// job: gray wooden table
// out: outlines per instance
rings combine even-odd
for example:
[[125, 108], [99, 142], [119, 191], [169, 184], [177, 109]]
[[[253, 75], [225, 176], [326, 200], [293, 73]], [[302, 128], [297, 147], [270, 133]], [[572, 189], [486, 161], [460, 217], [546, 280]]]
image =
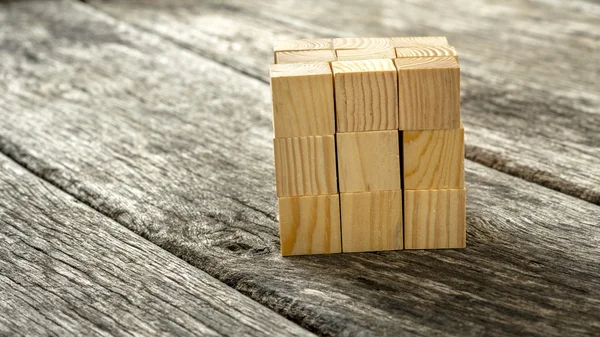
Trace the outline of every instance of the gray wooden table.
[[[409, 2], [353, 0], [340, 3], [327, 0], [309, 1], [86, 1], [0, 1], [0, 335], [89, 336], [169, 335], [336, 336], [600, 336], [600, 3], [593, 1], [503, 1]], [[268, 73], [273, 39], [308, 37], [445, 35], [460, 52], [462, 77], [462, 114], [466, 132], [466, 158], [468, 248], [462, 250], [411, 251], [280, 258], [272, 153]]]

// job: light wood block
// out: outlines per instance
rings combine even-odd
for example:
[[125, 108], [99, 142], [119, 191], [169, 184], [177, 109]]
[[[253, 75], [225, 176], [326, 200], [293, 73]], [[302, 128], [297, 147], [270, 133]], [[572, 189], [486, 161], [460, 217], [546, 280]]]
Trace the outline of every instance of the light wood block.
[[386, 191], [355, 193], [344, 193], [340, 195], [341, 200], [342, 252], [359, 252], [403, 249], [402, 206], [402, 190]]
[[398, 131], [380, 131], [349, 133], [340, 133], [336, 135], [337, 141], [337, 149], [339, 184], [340, 192], [363, 192], [387, 190], [397, 190], [401, 188], [400, 181], [399, 136]]
[[277, 196], [296, 196], [330, 194], [338, 193], [337, 178], [335, 135], [323, 136], [298, 137], [290, 138], [274, 138], [274, 151], [277, 192]]
[[398, 58], [394, 60], [398, 70], [399, 104], [399, 130], [455, 129], [460, 127], [460, 71], [457, 60], [452, 57], [428, 57], [424, 58]]
[[445, 190], [406, 190], [404, 198], [404, 225], [405, 249], [463, 248], [466, 246], [466, 189], [447, 189]]
[[347, 132], [397, 129], [398, 123], [398, 98], [397, 73], [392, 60], [386, 59], [376, 60], [338, 61], [332, 63], [335, 82], [335, 91], [337, 132]]
[[435, 57], [454, 57], [458, 62], [458, 54], [455, 48], [451, 46], [430, 46], [428, 47], [422, 47], [400, 48], [396, 48], [395, 50], [397, 58], [402, 58]]
[[350, 38], [333, 38], [333, 46], [335, 50], [346, 49], [373, 49], [390, 48], [394, 47], [390, 38], [381, 37], [373, 38], [354, 37]]
[[431, 189], [457, 189], [464, 188], [464, 127], [459, 129], [412, 131], [403, 131], [403, 143], [404, 189], [408, 190]]
[[294, 40], [279, 40], [275, 41], [274, 46], [274, 60], [277, 64], [277, 52], [290, 51], [320, 50], [333, 50], [332, 39], [296, 39]]
[[429, 46], [446, 47], [450, 46], [446, 37], [431, 37], [393, 37], [389, 38], [391, 43], [392, 47], [400, 48], [413, 47], [427, 47]]
[[340, 218], [339, 195], [333, 195], [312, 196], [294, 197], [281, 197], [278, 202], [280, 230], [281, 250], [283, 256], [297, 255], [339, 253], [341, 249]]
[[324, 62], [330, 62], [338, 60], [335, 53], [333, 50], [308, 50], [306, 51], [286, 51], [276, 52], [275, 57], [275, 63], [279, 64], [294, 63]]
[[272, 96], [273, 100], [273, 113], [274, 133], [276, 138], [324, 135], [330, 135], [335, 133], [333, 77], [331, 69], [328, 62], [319, 62], [317, 63], [293, 64], [276, 64], [270, 66]]
[[396, 58], [396, 54], [394, 48], [379, 48], [375, 49], [369, 48], [371, 49], [354, 49], [344, 50], [346, 49], [336, 51], [337, 56], [337, 60], [342, 61], [362, 60], [375, 59], [392, 59]]

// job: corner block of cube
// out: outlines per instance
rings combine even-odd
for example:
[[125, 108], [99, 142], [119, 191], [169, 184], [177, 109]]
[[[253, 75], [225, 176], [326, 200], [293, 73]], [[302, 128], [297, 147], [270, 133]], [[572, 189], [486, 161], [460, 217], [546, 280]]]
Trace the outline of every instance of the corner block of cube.
[[349, 133], [340, 133], [336, 134], [339, 184], [340, 192], [365, 192], [387, 190], [397, 190], [401, 189], [400, 173], [399, 133], [396, 129], [392, 131], [376, 131]]
[[317, 136], [282, 138], [274, 138], [274, 145], [275, 168], [277, 192], [278, 197], [287, 196], [320, 195], [338, 193], [337, 182], [336, 153], [335, 135]]
[[377, 59], [373, 60], [337, 61], [332, 63], [335, 85], [337, 132], [345, 132], [368, 131], [397, 129], [398, 123], [398, 97], [397, 72], [391, 59]]
[[466, 244], [466, 189], [447, 189], [443, 190], [404, 190], [404, 249], [428, 249], [451, 248], [465, 248]]
[[410, 190], [431, 189], [459, 189], [464, 188], [464, 127], [457, 129], [406, 131], [402, 132], [403, 144], [403, 161], [404, 189]]
[[392, 250], [398, 250], [403, 249], [402, 204], [402, 190], [385, 191], [350, 193], [341, 193], [342, 248], [342, 252], [358, 252]]
[[339, 195], [331, 195], [292, 197], [280, 197], [278, 202], [280, 230], [281, 250], [282, 256], [337, 253], [341, 252], [341, 241]]
[[460, 71], [458, 63], [454, 57], [421, 57], [417, 58], [398, 58], [394, 60], [398, 73], [399, 103], [399, 130], [408, 130], [455, 129], [460, 128]]
[[270, 69], [273, 104], [273, 115], [274, 133], [276, 138], [309, 136], [330, 135], [335, 134], [335, 121], [333, 80], [331, 69], [328, 62], [316, 62], [312, 63], [274, 64]]

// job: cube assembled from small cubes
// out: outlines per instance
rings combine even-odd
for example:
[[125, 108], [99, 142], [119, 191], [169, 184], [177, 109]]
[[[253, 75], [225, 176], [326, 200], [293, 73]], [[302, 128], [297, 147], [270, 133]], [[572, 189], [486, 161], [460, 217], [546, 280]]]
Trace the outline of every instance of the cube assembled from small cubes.
[[464, 129], [460, 120], [460, 73], [456, 49], [443, 37], [392, 37], [388, 38], [353, 38], [311, 39], [276, 41], [274, 51], [274, 64], [270, 68], [273, 110], [275, 170], [282, 256], [295, 255], [411, 249], [462, 248], [466, 246], [466, 196], [464, 182]]

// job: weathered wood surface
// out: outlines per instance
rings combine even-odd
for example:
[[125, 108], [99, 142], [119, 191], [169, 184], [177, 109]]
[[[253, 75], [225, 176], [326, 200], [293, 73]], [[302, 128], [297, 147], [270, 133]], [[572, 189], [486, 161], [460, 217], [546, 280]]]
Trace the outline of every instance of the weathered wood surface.
[[184, 336], [315, 336], [312, 334], [151, 243], [32, 174], [0, 153], [0, 336], [116, 336], [137, 335]]
[[510, 335], [557, 336], [597, 335], [600, 331], [600, 265], [600, 207], [474, 163], [466, 161], [468, 248], [464, 250], [420, 251], [281, 258], [279, 254], [268, 85], [110, 17], [80, 3], [19, 2], [3, 6], [0, 64], [4, 94], [0, 98], [0, 149], [22, 165], [139, 234], [289, 318], [322, 335], [461, 335]]
[[600, 68], [595, 60], [600, 49], [600, 33], [598, 27], [600, 3], [579, 0], [566, 2], [544, 1], [460, 1], [450, 4], [438, 1], [409, 2], [353, 0], [340, 5], [335, 1], [324, 0], [302, 1], [195, 1], [189, 0], [144, 2], [143, 6], [130, 2], [93, 0], [94, 6], [143, 29], [158, 33], [181, 46], [268, 83], [267, 64], [271, 63], [273, 40], [279, 38], [342, 36], [374, 36], [445, 35], [460, 54], [462, 93], [462, 117], [466, 129], [466, 157], [472, 160], [600, 205]]

